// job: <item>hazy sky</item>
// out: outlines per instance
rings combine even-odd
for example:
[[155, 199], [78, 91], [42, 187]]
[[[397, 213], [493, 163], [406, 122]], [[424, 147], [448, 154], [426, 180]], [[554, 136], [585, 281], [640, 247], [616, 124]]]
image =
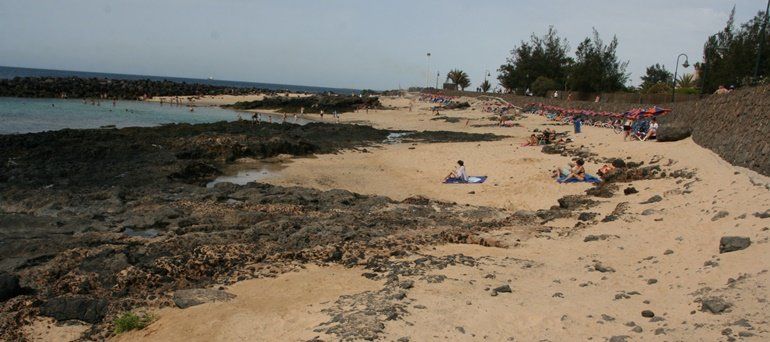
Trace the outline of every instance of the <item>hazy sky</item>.
[[722, 28], [733, 5], [737, 5], [736, 22], [744, 22], [766, 6], [765, 0], [666, 0], [628, 1], [616, 0], [502, 1], [300, 0], [263, 1], [229, 0], [0, 0], [0, 65], [41, 68], [203, 78], [353, 88], [391, 89], [426, 84], [427, 52], [431, 52], [431, 71], [434, 83], [436, 70], [444, 74], [451, 68], [461, 68], [469, 74], [475, 89], [487, 69], [494, 75], [514, 46], [534, 32], [542, 35], [551, 24], [569, 40], [572, 51], [594, 26], [608, 42], [614, 33], [619, 38], [619, 57], [630, 61], [631, 83], [636, 85], [648, 64], [661, 63], [672, 71], [676, 57], [681, 51], [689, 55], [691, 64], [701, 59], [704, 39]]

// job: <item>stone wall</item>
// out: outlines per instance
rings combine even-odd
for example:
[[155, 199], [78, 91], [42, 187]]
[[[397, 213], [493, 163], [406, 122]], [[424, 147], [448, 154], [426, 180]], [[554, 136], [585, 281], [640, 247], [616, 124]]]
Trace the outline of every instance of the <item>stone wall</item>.
[[661, 120], [661, 125], [674, 125], [691, 128], [693, 140], [700, 145], [710, 149], [732, 164], [749, 168], [770, 177], [770, 85], [755, 87], [738, 89], [728, 94], [711, 96], [707, 99], [695, 102], [676, 104], [673, 108], [672, 114]]

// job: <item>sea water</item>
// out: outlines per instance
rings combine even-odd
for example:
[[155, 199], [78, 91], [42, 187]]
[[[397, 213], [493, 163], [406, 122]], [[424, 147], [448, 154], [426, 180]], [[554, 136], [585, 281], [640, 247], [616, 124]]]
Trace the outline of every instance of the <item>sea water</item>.
[[[0, 134], [28, 133], [71, 128], [98, 128], [108, 126], [114, 126], [118, 128], [139, 126], [144, 127], [173, 123], [208, 123], [220, 121], [234, 121], [240, 118], [250, 120], [253, 113], [241, 112], [215, 107], [193, 107], [193, 112], [187, 106], [161, 105], [156, 102], [126, 101], [117, 101], [105, 100], [93, 105], [90, 100], [66, 99], [8, 98], [0, 98]], [[268, 121], [268, 115], [272, 117], [271, 122], [278, 123], [283, 122], [283, 116], [279, 114], [259, 114], [263, 121]], [[295, 119], [290, 114], [286, 123], [305, 124], [309, 121], [302, 119]]]

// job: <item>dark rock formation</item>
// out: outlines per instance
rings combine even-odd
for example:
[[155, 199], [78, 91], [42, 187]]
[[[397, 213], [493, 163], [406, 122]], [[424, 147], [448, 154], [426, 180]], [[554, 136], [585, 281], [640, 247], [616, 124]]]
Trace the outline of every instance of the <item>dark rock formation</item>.
[[629, 195], [633, 194], [638, 193], [638, 190], [636, 188], [632, 187], [628, 187], [624, 189], [624, 195]]
[[690, 127], [670, 124], [664, 124], [659, 127], [657, 134], [657, 141], [663, 142], [672, 141], [677, 141], [685, 139], [691, 136], [692, 130]]
[[647, 200], [639, 203], [642, 204], [649, 204], [658, 202], [662, 201], [663, 198], [659, 195], [654, 195]]
[[18, 276], [6, 273], [2, 272], [4, 273], [0, 273], [0, 302], [4, 301], [11, 298], [21, 294], [22, 290], [19, 284], [19, 280]]
[[223, 301], [227, 301], [236, 297], [234, 295], [222, 290], [210, 289], [188, 289], [184, 290], [174, 291], [173, 300], [177, 307], [184, 309], [190, 307], [210, 302]]
[[741, 250], [748, 248], [751, 244], [750, 238], [746, 237], [728, 236], [720, 238], [719, 253], [726, 253]]
[[89, 323], [96, 323], [100, 322], [106, 313], [108, 301], [105, 299], [98, 299], [85, 296], [62, 296], [50, 299], [41, 307], [40, 311], [42, 315], [52, 317], [59, 321], [75, 319]]
[[[242, 186], [222, 182], [211, 189], [200, 186], [215, 169], [196, 165], [210, 165], [218, 170], [234, 158], [249, 156], [259, 158], [283, 153], [305, 155], [381, 143], [389, 132], [363, 126], [312, 124], [302, 126], [235, 122], [110, 130], [68, 130], [31, 134], [0, 136], [0, 160], [14, 162], [2, 164], [2, 174], [8, 175], [0, 184], [0, 241], [15, 241], [0, 248], [0, 270], [24, 275], [24, 284], [32, 290], [23, 301], [12, 298], [14, 305], [0, 306], [0, 340], [19, 340], [19, 325], [41, 312], [58, 319], [79, 319], [97, 324], [86, 338], [100, 339], [109, 326], [104, 315], [126, 311], [136, 307], [166, 305], [169, 293], [285, 272], [293, 262], [334, 262], [354, 266], [373, 254], [400, 255], [422, 244], [436, 242], [473, 243], [477, 234], [505, 224], [508, 214], [502, 210], [422, 200], [396, 202], [380, 196], [365, 196], [342, 190], [326, 191], [252, 183]], [[460, 133], [438, 135], [440, 139], [471, 139]], [[420, 141], [431, 141], [431, 133], [424, 133]]]
[[701, 311], [708, 312], [715, 314], [720, 314], [729, 308], [732, 305], [724, 300], [724, 299], [716, 297], [708, 298], [702, 300], [701, 305]]
[[335, 110], [339, 113], [350, 112], [360, 109], [366, 109], [383, 108], [377, 97], [342, 96], [334, 95], [313, 95], [315, 96], [297, 97], [274, 96], [264, 98], [263, 100], [247, 101], [238, 102], [232, 105], [226, 106], [232, 108], [241, 110], [258, 109], [272, 109], [287, 113], [299, 113], [303, 108], [305, 113], [319, 113], [323, 111], [327, 114], [332, 114]]
[[268, 91], [252, 88], [239, 88], [197, 84], [179, 83], [170, 81], [132, 80], [70, 77], [66, 78], [46, 77], [38, 78], [34, 77], [16, 78], [10, 79], [0, 79], [0, 97], [14, 97], [57, 98], [61, 97], [74, 98], [100, 98], [104, 96], [110, 99], [125, 99], [134, 100], [144, 96], [185, 96], [208, 95], [242, 95]]

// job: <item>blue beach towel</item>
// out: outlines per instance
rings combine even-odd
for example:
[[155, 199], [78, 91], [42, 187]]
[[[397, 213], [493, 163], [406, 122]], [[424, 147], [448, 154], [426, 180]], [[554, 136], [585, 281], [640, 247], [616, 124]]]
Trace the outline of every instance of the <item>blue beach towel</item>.
[[601, 183], [602, 181], [601, 179], [593, 175], [589, 174], [586, 173], [583, 181], [582, 181], [575, 179], [566, 180], [567, 176], [562, 176], [557, 179], [558, 184], [559, 183], [575, 183], [580, 182], [597, 183]]
[[467, 181], [463, 181], [458, 178], [449, 178], [447, 179], [442, 183], [447, 184], [479, 184], [484, 183], [487, 178], [487, 176], [469, 176]]

